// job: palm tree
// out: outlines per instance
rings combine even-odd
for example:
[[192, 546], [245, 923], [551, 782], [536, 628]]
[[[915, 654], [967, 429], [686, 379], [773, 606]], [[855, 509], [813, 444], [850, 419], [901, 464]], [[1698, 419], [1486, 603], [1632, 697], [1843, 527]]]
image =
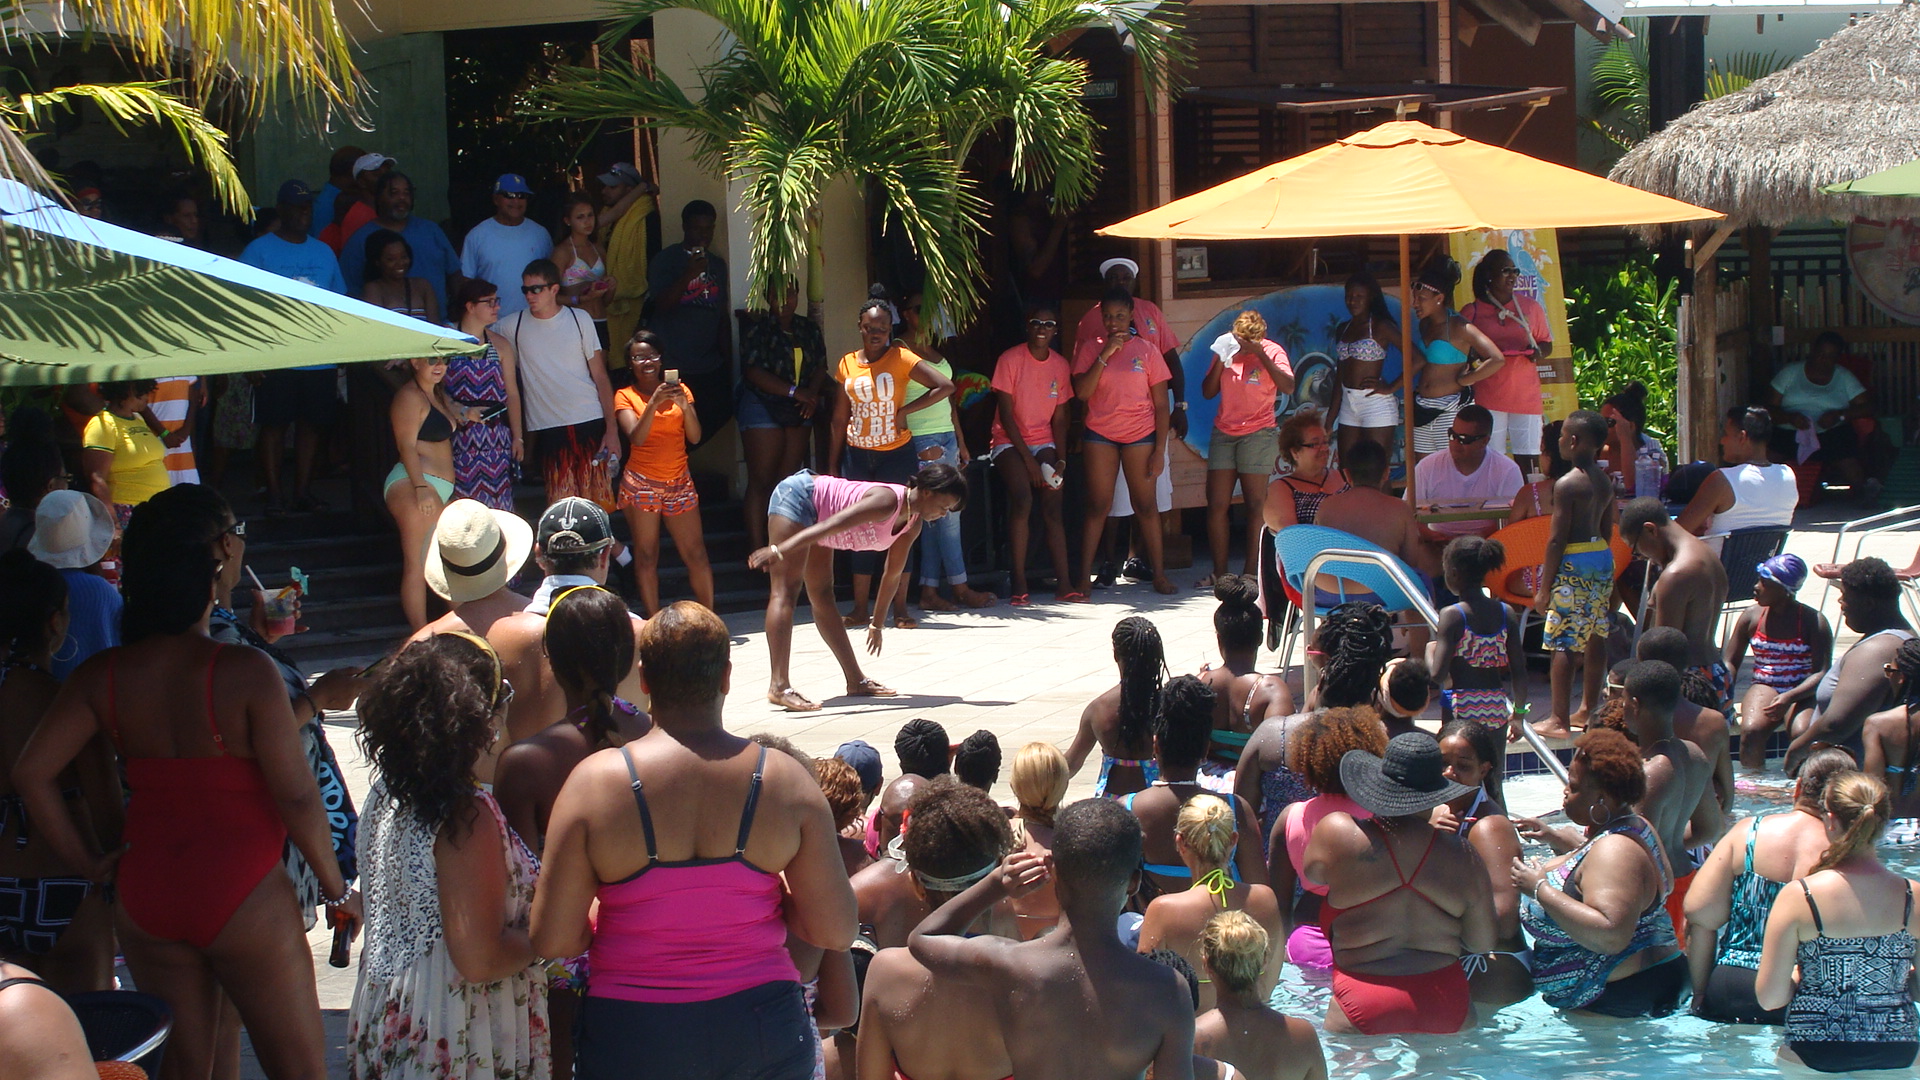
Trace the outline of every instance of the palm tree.
[[357, 123], [362, 81], [352, 61], [348, 36], [328, 0], [66, 0], [59, 4], [21, 0], [0, 0], [0, 49], [29, 59], [54, 39], [75, 39], [112, 48], [148, 78], [116, 83], [80, 84], [33, 91], [27, 71], [0, 64], [0, 176], [54, 192], [59, 186], [32, 155], [27, 144], [60, 113], [91, 102], [118, 128], [149, 123], [171, 133], [211, 178], [216, 197], [237, 213], [251, 204], [228, 150], [228, 134], [206, 116], [216, 105], [231, 123], [251, 123], [273, 104], [291, 102], [296, 112], [315, 120], [335, 113]]
[[962, 164], [980, 136], [1001, 132], [1009, 145], [1013, 178], [1030, 189], [1049, 185], [1061, 206], [1076, 206], [1091, 193], [1098, 171], [1094, 125], [1081, 99], [1087, 71], [1051, 44], [1092, 28], [1110, 28], [1131, 43], [1151, 93], [1159, 95], [1183, 53], [1173, 20], [1152, 0], [623, 0], [606, 39], [618, 40], [659, 11], [684, 8], [717, 20], [732, 42], [726, 53], [702, 70], [693, 94], [653, 68], [615, 58], [599, 69], [569, 68], [536, 95], [537, 110], [556, 118], [640, 123], [690, 133], [702, 166], [742, 182], [741, 208], [754, 223], [746, 296], [757, 305], [767, 283], [792, 277], [808, 262], [811, 299], [818, 303], [823, 280], [818, 208], [829, 183], [841, 177], [872, 185], [926, 267], [925, 297], [932, 318], [960, 322], [978, 304], [978, 241], [987, 206]]
[[[1591, 70], [1593, 96], [1599, 107], [1594, 114], [1581, 116], [1582, 124], [1605, 139], [1615, 154], [1631, 149], [1650, 134], [1650, 73], [1645, 20], [1634, 20], [1642, 25], [1633, 26], [1639, 37], [1608, 42], [1594, 59]], [[1777, 53], [1740, 52], [1727, 55], [1725, 65], [1709, 58], [1702, 100], [1712, 100], [1740, 90], [1792, 62]]]

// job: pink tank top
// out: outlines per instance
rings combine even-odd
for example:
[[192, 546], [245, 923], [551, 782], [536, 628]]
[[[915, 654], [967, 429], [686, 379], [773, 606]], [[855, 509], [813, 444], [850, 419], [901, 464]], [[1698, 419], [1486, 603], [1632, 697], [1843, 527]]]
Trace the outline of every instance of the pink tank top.
[[688, 1003], [714, 1000], [772, 982], [801, 981], [785, 947], [787, 928], [783, 913], [781, 878], [751, 864], [744, 856], [762, 780], [766, 751], [761, 747], [732, 857], [668, 862], [659, 860], [650, 813], [630, 756], [623, 750], [648, 852], [648, 863], [628, 879], [600, 886], [598, 916], [589, 952], [589, 996], [645, 1003]]
[[1346, 796], [1334, 794], [1320, 794], [1298, 805], [1296, 812], [1289, 816], [1285, 828], [1285, 843], [1300, 886], [1307, 891], [1322, 896], [1327, 895], [1328, 887], [1310, 882], [1305, 878], [1303, 871], [1306, 849], [1314, 827], [1331, 812], [1344, 812], [1359, 820], [1370, 818], [1372, 814]]
[[897, 503], [895, 512], [890, 518], [848, 529], [820, 540], [820, 546], [832, 549], [851, 551], [885, 551], [890, 547], [897, 533], [896, 525], [906, 513], [907, 488], [901, 485], [851, 480], [828, 475], [816, 475], [813, 482], [813, 500], [817, 521], [824, 521], [854, 505], [874, 487], [888, 488], [894, 495]]

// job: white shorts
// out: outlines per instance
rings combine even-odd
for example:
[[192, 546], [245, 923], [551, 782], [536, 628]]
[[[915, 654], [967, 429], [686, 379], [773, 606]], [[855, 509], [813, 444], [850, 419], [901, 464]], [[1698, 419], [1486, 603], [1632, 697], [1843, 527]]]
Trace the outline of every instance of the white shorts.
[[[1163, 467], [1155, 483], [1156, 509], [1163, 514], [1170, 511], [1172, 502], [1171, 451], [1172, 442], [1170, 437]], [[1131, 517], [1135, 513], [1125, 479], [1124, 470], [1117, 470], [1113, 499], [1108, 513], [1108, 517]]]
[[[991, 447], [988, 460], [996, 460], [1003, 453], [1014, 449], [1010, 442]], [[1057, 449], [1052, 441], [1038, 444], [1029, 444], [1029, 450], [1036, 458], [1042, 450]]]
[[1395, 428], [1404, 420], [1397, 396], [1376, 394], [1371, 391], [1342, 386], [1342, 403], [1335, 427], [1375, 428]]
[[1492, 410], [1493, 426], [1488, 446], [1489, 450], [1510, 455], [1532, 456], [1540, 454], [1542, 449], [1543, 415], [1516, 413]]

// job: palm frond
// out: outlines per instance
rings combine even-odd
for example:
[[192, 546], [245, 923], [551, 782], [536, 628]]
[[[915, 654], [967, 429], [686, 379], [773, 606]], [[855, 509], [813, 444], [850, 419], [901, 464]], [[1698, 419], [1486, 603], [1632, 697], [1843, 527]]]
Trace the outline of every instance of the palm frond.
[[207, 170], [215, 197], [228, 209], [244, 216], [251, 212], [251, 200], [228, 152], [228, 134], [213, 125], [196, 107], [171, 93], [168, 84], [153, 81], [110, 84], [81, 84], [16, 96], [8, 103], [29, 126], [44, 123], [50, 113], [71, 110], [78, 102], [92, 102], [122, 134], [134, 124], [157, 126], [177, 138], [189, 157]]
[[[253, 118], [282, 100], [318, 115], [342, 113], [349, 121], [364, 124], [360, 105], [365, 87], [352, 59], [351, 42], [331, 0], [69, 0], [54, 7], [63, 29], [112, 43], [137, 66], [181, 85], [183, 99], [202, 106], [238, 88], [240, 106]], [[0, 9], [0, 47], [11, 48], [45, 32], [34, 8], [14, 0]]]
[[1726, 56], [1724, 65], [1709, 58], [1705, 86], [1705, 99], [1710, 100], [1743, 90], [1752, 83], [1786, 67], [1791, 61], [1778, 53], [1738, 52]]

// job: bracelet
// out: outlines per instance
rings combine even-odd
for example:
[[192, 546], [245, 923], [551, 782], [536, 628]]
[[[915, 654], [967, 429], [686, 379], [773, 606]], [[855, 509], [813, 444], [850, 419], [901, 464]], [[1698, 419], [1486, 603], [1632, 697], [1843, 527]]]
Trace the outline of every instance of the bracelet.
[[353, 890], [350, 884], [343, 883], [343, 890], [340, 896], [336, 898], [328, 898], [322, 895], [323, 905], [329, 909], [334, 909], [344, 906], [352, 896]]
[[1547, 875], [1543, 873], [1540, 879], [1538, 879], [1532, 893], [1533, 898], [1539, 903], [1543, 903], [1540, 894], [1542, 890], [1548, 883]]
[[786, 395], [789, 399], [793, 399], [797, 397], [797, 384], [790, 386], [789, 390]]
[[777, 544], [769, 543], [769, 549], [775, 559], [783, 559], [784, 555]]

